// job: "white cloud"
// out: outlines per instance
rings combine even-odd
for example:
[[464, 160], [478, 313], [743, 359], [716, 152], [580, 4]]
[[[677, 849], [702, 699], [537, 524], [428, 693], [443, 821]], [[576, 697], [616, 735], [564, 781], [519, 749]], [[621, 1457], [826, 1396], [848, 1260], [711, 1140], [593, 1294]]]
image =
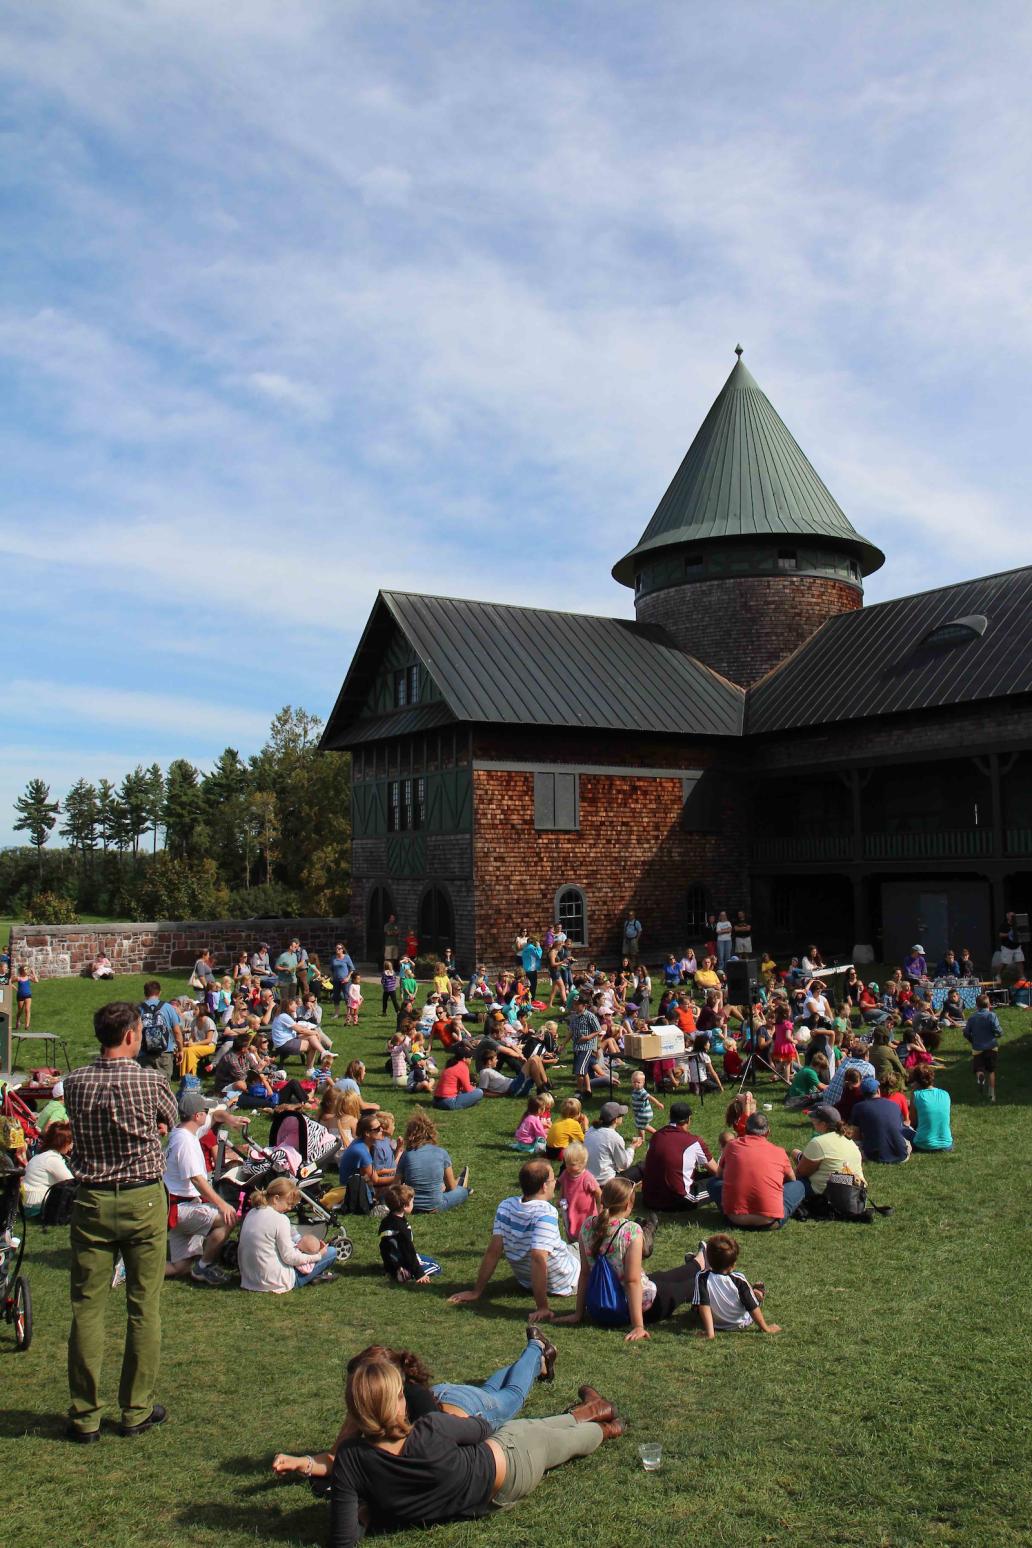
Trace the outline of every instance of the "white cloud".
[[23, 677], [10, 684], [11, 697], [19, 706], [19, 718], [26, 723], [40, 722], [52, 727], [56, 714], [62, 716], [62, 723], [83, 721], [108, 727], [131, 727], [144, 737], [153, 732], [200, 736], [212, 734], [223, 739], [223, 746], [236, 740], [256, 743], [267, 731], [273, 714], [242, 710], [238, 706], [210, 704], [199, 698], [125, 690], [93, 684], [86, 686]]

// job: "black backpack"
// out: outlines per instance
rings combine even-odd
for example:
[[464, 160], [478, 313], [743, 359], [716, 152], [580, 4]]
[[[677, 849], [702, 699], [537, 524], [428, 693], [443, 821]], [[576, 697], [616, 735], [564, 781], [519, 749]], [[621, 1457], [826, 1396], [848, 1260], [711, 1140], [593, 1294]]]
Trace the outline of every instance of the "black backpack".
[[145, 1002], [140, 1007], [140, 1013], [143, 1029], [143, 1035], [141, 1051], [145, 1056], [154, 1057], [159, 1056], [166, 1051], [167, 1029], [161, 1014], [165, 1001], [153, 1005]]
[[872, 1223], [875, 1214], [890, 1215], [893, 1207], [876, 1205], [870, 1200], [866, 1184], [848, 1173], [837, 1173], [828, 1178], [824, 1198], [826, 1208], [833, 1218], [844, 1221]]

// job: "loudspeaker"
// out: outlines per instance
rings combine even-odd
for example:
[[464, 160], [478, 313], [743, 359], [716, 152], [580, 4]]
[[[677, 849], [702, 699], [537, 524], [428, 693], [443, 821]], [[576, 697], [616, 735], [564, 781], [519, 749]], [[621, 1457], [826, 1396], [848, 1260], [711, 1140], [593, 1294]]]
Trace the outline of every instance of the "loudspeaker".
[[737, 1005], [750, 1005], [755, 997], [752, 965], [748, 960], [732, 960], [727, 961], [725, 969], [727, 986], [726, 999], [729, 1003]]

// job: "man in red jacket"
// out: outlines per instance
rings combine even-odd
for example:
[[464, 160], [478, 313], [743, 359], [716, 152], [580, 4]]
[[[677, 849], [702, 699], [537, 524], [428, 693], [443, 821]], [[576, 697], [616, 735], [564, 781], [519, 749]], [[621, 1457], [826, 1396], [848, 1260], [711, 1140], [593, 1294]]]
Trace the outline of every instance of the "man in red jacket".
[[650, 1209], [671, 1211], [693, 1208], [704, 1195], [696, 1195], [694, 1181], [697, 1170], [715, 1174], [718, 1168], [705, 1142], [689, 1130], [693, 1111], [686, 1102], [678, 1101], [671, 1104], [669, 1123], [655, 1134], [649, 1146], [644, 1165], [642, 1189], [642, 1200]]

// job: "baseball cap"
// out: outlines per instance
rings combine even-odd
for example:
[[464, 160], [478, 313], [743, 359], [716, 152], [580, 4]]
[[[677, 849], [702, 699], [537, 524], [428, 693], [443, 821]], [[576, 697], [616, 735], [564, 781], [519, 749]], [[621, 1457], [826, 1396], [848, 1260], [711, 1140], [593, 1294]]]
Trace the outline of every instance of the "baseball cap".
[[924, 954], [924, 946], [918, 943], [911, 948], [913, 952]]
[[816, 1119], [830, 1125], [836, 1125], [842, 1122], [841, 1115], [838, 1109], [829, 1103], [821, 1103], [812, 1108], [810, 1115], [812, 1119]]
[[880, 1086], [878, 1080], [870, 1076], [866, 1076], [861, 1082], [860, 1090], [862, 1095], [866, 1097], [878, 1096], [880, 1091]]
[[599, 1114], [600, 1119], [605, 1123], [611, 1123], [617, 1118], [626, 1115], [628, 1111], [627, 1107], [614, 1101], [604, 1103], [601, 1108]]
[[879, 992], [879, 986], [877, 982], [870, 980], [867, 985], [868, 990], [875, 993]]
[[179, 1101], [179, 1108], [181, 1119], [187, 1120], [216, 1106], [216, 1100], [199, 1093], [188, 1093], [181, 1097]]
[[670, 1121], [675, 1124], [689, 1121], [692, 1115], [692, 1110], [689, 1104], [685, 1102], [679, 1101], [671, 1104], [670, 1110]]

